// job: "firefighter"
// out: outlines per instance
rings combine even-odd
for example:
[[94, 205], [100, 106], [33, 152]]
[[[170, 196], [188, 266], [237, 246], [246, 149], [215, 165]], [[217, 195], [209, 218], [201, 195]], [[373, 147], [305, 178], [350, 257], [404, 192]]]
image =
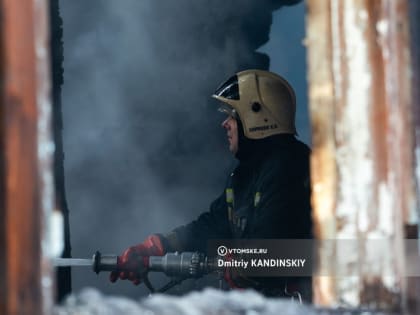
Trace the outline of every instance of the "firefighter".
[[[295, 117], [296, 100], [294, 91], [285, 79], [271, 72], [259, 70], [246, 70], [236, 74], [223, 83], [212, 96], [223, 103], [220, 110], [228, 116], [221, 124], [227, 133], [229, 149], [239, 162], [237, 167], [229, 176], [227, 184], [220, 196], [210, 206], [209, 211], [202, 214], [193, 222], [175, 229], [167, 235], [157, 234], [149, 236], [143, 243], [130, 247], [121, 255], [119, 262], [120, 267], [132, 267], [139, 263], [138, 258], [145, 257], [143, 263], [147, 263], [147, 256], [163, 255], [167, 252], [197, 251], [206, 252], [209, 239], [311, 239], [310, 193], [309, 178], [309, 161], [310, 149], [296, 138]], [[311, 281], [296, 281], [288, 284], [275, 278], [266, 278], [258, 281], [241, 277], [234, 278], [228, 275], [229, 283], [233, 286], [254, 288], [270, 296], [283, 296], [285, 284], [294, 286], [288, 290], [309, 290]], [[133, 272], [111, 272], [110, 279], [113, 283], [118, 279], [128, 279], [138, 285], [141, 281], [141, 275]], [[306, 292], [305, 296], [309, 301], [310, 297]]]

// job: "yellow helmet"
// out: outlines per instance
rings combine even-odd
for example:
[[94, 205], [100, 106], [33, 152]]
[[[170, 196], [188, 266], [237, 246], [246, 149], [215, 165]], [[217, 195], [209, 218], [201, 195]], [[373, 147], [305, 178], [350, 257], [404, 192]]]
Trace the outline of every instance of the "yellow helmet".
[[296, 134], [295, 121], [296, 98], [293, 89], [285, 79], [274, 73], [268, 71], [258, 70], [247, 70], [238, 73], [231, 77], [218, 88], [213, 95], [213, 97], [229, 105], [238, 115], [242, 123], [244, 134], [247, 138], [254, 139], [259, 139], [278, 134]]

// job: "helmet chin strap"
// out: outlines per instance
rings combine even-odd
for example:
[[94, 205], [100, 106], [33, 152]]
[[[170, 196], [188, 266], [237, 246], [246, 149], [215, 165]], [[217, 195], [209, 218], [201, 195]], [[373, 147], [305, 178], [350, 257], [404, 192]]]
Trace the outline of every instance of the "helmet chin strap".
[[238, 160], [245, 160], [253, 155], [253, 153], [255, 145], [258, 140], [255, 140], [247, 138], [244, 133], [244, 128], [242, 123], [240, 119], [238, 117], [237, 120], [238, 142], [238, 150], [235, 156]]

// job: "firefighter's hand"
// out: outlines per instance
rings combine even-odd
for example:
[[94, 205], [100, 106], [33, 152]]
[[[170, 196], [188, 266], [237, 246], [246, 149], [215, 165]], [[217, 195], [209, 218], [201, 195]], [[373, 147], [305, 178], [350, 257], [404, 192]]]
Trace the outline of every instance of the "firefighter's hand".
[[[225, 271], [224, 272], [224, 278], [225, 280], [228, 284], [230, 288], [235, 289], [241, 289], [249, 287], [254, 287], [252, 286], [256, 283], [253, 281], [248, 277], [243, 274], [243, 270], [240, 269], [242, 268], [232, 267], [226, 267]], [[235, 257], [229, 254], [225, 256], [225, 260], [228, 261], [232, 261]], [[236, 258], [238, 260], [239, 260], [237, 256]]]
[[142, 277], [147, 271], [149, 260], [149, 256], [160, 256], [164, 255], [164, 250], [161, 239], [158, 235], [149, 235], [143, 243], [130, 247], [124, 251], [122, 255], [118, 257], [117, 268], [119, 270], [110, 272], [110, 281], [115, 282], [119, 279], [125, 280], [127, 279], [133, 282], [133, 284], [137, 285], [141, 283]]
[[[237, 277], [237, 273], [234, 269], [230, 267], [226, 267], [224, 271], [224, 278], [225, 280], [228, 284], [230, 288], [235, 289], [239, 288], [237, 284], [236, 285], [235, 280]], [[225, 261], [232, 261], [233, 257], [233, 255], [231, 254], [227, 254], [224, 258]]]

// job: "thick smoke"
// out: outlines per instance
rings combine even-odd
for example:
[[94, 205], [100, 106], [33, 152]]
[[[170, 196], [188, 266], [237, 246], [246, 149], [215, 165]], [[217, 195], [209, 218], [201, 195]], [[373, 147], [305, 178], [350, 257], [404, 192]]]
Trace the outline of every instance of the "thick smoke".
[[[297, 1], [241, 0], [228, 1], [222, 0], [162, 0], [158, 1], [146, 0], [78, 0], [64, 1], [60, 3], [64, 24], [64, 67], [63, 106], [66, 185], [70, 215], [72, 250], [72, 257], [89, 257], [98, 249], [106, 253], [119, 253], [128, 246], [139, 242], [152, 232], [166, 232], [179, 225], [186, 223], [208, 208], [209, 203], [222, 191], [227, 174], [234, 162], [228, 151], [224, 131], [219, 127], [223, 117], [216, 112], [217, 104], [210, 96], [218, 84], [237, 71], [249, 68], [268, 69], [269, 63], [268, 56], [254, 51], [268, 40], [273, 10], [283, 4]], [[87, 285], [99, 287], [107, 293], [139, 296], [146, 293], [145, 287], [135, 288], [129, 283], [109, 284], [106, 275], [95, 276], [90, 270], [73, 269], [73, 288], [77, 290]]]

